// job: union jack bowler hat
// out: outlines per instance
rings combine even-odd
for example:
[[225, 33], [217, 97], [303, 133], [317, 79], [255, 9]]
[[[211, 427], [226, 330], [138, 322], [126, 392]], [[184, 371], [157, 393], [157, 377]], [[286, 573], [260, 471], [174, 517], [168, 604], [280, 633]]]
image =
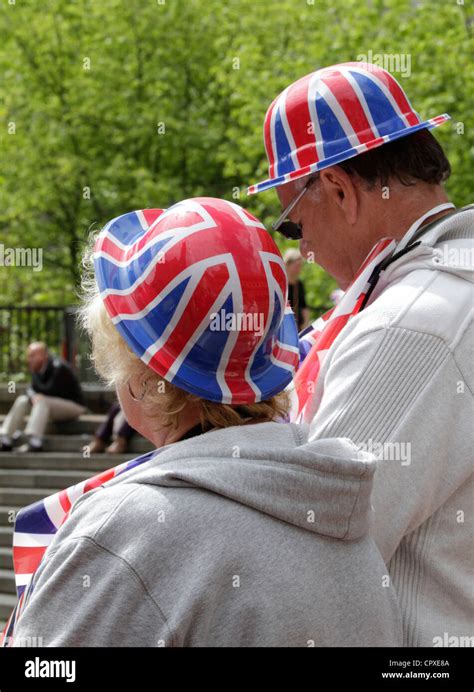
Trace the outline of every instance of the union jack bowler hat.
[[413, 109], [399, 83], [389, 72], [373, 64], [360, 62], [347, 62], [318, 70], [300, 79], [285, 89], [272, 103], [267, 111], [264, 123], [264, 142], [269, 164], [269, 178], [248, 188], [248, 195], [272, 188], [331, 166], [386, 143], [425, 128], [429, 129], [439, 126], [451, 118], [445, 114], [423, 121]]
[[299, 361], [298, 336], [293, 312], [287, 304], [287, 280], [284, 263], [277, 246], [263, 225], [244, 209], [229, 201], [204, 197], [184, 200], [165, 210], [147, 209], [130, 212], [110, 221], [98, 236], [94, 250], [96, 280], [107, 312], [122, 336], [136, 355], [161, 377], [182, 389], [211, 401], [238, 405], [265, 400], [283, 390], [291, 380]]

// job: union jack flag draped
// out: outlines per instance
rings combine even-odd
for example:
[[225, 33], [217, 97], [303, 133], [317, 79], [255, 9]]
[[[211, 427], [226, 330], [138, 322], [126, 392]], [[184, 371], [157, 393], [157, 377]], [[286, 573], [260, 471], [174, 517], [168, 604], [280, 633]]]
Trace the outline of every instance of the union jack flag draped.
[[125, 472], [148, 461], [161, 450], [154, 450], [135, 459], [128, 461], [39, 501], [20, 510], [16, 517], [13, 538], [13, 561], [18, 602], [6, 624], [0, 639], [0, 646], [4, 648], [12, 645], [17, 622], [28, 602], [34, 589], [33, 577], [48, 547], [61, 527], [68, 518], [74, 502], [80, 497], [91, 490], [106, 485], [107, 481]]
[[321, 368], [327, 353], [335, 339], [350, 319], [360, 311], [364, 303], [369, 286], [369, 280], [377, 266], [386, 258], [391, 256], [397, 243], [390, 239], [382, 239], [374, 247], [360, 268], [356, 276], [336, 306], [325, 313], [312, 324], [300, 338], [300, 356], [302, 362], [289, 388], [292, 402], [290, 420], [294, 422], [310, 422], [314, 416], [320, 402], [315, 396], [316, 385]]

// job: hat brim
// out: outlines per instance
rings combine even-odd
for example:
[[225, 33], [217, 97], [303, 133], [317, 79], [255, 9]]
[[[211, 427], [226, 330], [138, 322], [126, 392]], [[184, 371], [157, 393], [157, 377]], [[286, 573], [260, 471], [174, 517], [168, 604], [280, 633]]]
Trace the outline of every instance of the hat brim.
[[353, 147], [337, 154], [278, 177], [268, 179], [247, 188], [247, 194], [252, 195], [290, 182], [346, 160], [395, 140], [413, 133], [422, 129], [432, 129], [441, 125], [450, 120], [451, 116], [445, 113], [407, 128]]

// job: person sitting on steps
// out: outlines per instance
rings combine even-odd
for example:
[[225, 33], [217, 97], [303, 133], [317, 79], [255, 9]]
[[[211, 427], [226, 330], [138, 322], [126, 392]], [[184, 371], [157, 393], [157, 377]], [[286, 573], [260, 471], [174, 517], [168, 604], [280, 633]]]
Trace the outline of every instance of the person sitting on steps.
[[[27, 349], [27, 363], [32, 376], [31, 385], [25, 393], [17, 397], [0, 430], [0, 451], [11, 451], [25, 434], [28, 441], [17, 449], [21, 452], [38, 452], [43, 450], [43, 437], [48, 422], [72, 420], [78, 417], [86, 411], [84, 399], [80, 384], [70, 365], [65, 361], [51, 354], [44, 342], [38, 341], [30, 344]], [[23, 434], [24, 416], [31, 413]]]

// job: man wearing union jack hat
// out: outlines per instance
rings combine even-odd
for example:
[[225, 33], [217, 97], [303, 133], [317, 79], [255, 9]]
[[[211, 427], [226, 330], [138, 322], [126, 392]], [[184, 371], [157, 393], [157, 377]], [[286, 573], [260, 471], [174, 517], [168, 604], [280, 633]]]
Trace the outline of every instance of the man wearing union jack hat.
[[147, 209], [126, 214], [108, 223], [95, 242], [95, 273], [83, 309], [84, 323], [92, 337], [95, 366], [116, 389], [128, 422], [156, 444], [156, 450], [52, 496], [20, 512], [15, 523], [14, 564], [20, 602], [6, 626], [4, 642], [18, 646], [41, 639], [44, 646], [398, 646], [401, 642], [401, 614], [391, 586], [386, 583], [386, 568], [372, 538], [368, 536], [375, 455], [359, 451], [349, 439], [325, 439], [307, 445], [307, 427], [280, 421], [289, 406], [285, 391], [299, 361], [298, 338], [293, 312], [287, 305], [288, 286], [283, 259], [269, 233], [255, 217], [231, 202], [210, 198], [197, 198], [181, 202], [167, 210]]
[[294, 380], [292, 420], [310, 423], [310, 439], [349, 437], [361, 448], [374, 451], [380, 461], [375, 479], [373, 535], [386, 562], [401, 603], [407, 645], [436, 646], [446, 632], [458, 638], [473, 635], [472, 572], [472, 439], [473, 343], [474, 205], [455, 210], [442, 187], [450, 172], [450, 164], [430, 130], [450, 119], [447, 113], [423, 120], [412, 108], [402, 88], [389, 72], [368, 63], [349, 62], [317, 70], [287, 87], [270, 105], [264, 122], [264, 140], [269, 163], [269, 178], [248, 188], [250, 194], [276, 187], [283, 211], [273, 227], [286, 236], [300, 240], [301, 253], [327, 270], [345, 291], [335, 307], [301, 334], [300, 347], [304, 360]]

